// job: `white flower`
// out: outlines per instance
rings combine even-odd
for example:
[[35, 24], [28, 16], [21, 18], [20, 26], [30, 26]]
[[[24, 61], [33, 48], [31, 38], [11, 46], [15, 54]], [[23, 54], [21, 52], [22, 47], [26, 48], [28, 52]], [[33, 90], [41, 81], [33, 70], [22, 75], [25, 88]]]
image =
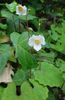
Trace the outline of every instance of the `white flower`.
[[9, 64], [7, 64], [7, 66], [0, 75], [0, 83], [4, 82], [5, 83], [13, 82], [12, 81], [11, 75], [14, 75], [14, 73], [12, 69], [13, 69], [11, 65]]
[[25, 6], [23, 6], [19, 4], [20, 5], [16, 6], [16, 14], [19, 15], [27, 15], [27, 7]]
[[28, 42], [29, 46], [33, 47], [36, 51], [39, 51], [42, 47], [42, 46], [46, 44], [44, 36], [40, 35], [32, 35], [34, 36], [30, 37]]

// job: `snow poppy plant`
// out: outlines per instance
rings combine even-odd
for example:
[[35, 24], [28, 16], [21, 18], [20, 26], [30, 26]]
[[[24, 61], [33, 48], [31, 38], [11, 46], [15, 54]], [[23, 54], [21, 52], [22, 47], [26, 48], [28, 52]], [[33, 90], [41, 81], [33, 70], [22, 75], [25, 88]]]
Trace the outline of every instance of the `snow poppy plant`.
[[16, 6], [16, 14], [19, 15], [27, 15], [27, 7], [25, 6], [23, 6], [19, 4], [20, 5]]
[[32, 35], [32, 37], [30, 37], [28, 42], [29, 46], [33, 47], [36, 51], [39, 51], [42, 47], [42, 46], [46, 44], [44, 36], [40, 35]]

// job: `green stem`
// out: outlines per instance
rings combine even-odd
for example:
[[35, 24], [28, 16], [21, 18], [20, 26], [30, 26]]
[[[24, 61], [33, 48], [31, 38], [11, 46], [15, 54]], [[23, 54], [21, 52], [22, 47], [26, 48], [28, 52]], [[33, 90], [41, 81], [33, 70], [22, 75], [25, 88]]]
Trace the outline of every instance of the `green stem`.
[[[16, 32], [16, 26], [15, 22], [13, 22], [15, 30]], [[12, 18], [13, 16], [13, 21], [15, 21], [14, 16], [13, 14]]]
[[19, 18], [19, 34], [20, 32], [20, 23], [21, 23]]

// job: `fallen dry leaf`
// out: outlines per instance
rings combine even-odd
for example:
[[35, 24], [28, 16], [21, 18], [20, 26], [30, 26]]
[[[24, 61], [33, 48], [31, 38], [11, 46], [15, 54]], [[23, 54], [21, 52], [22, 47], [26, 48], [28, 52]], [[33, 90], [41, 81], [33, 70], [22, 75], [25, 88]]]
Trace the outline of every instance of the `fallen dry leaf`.
[[7, 66], [2, 73], [1, 75], [0, 73], [0, 83], [5, 82], [3, 83], [7, 83], [12, 82], [12, 77], [10, 76], [15, 74], [14, 73], [12, 69], [13, 69], [11, 65], [9, 64], [7, 64]]

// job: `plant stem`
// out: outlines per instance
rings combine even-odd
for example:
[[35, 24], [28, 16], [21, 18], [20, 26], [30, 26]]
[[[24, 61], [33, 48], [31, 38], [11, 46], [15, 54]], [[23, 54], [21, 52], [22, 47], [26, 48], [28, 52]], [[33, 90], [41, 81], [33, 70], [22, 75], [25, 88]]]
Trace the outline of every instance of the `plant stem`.
[[[16, 26], [15, 22], [13, 22], [15, 30], [16, 32]], [[14, 16], [13, 14], [12, 18], [13, 16], [13, 21], [15, 21]]]
[[19, 34], [20, 32], [20, 18], [19, 20]]

